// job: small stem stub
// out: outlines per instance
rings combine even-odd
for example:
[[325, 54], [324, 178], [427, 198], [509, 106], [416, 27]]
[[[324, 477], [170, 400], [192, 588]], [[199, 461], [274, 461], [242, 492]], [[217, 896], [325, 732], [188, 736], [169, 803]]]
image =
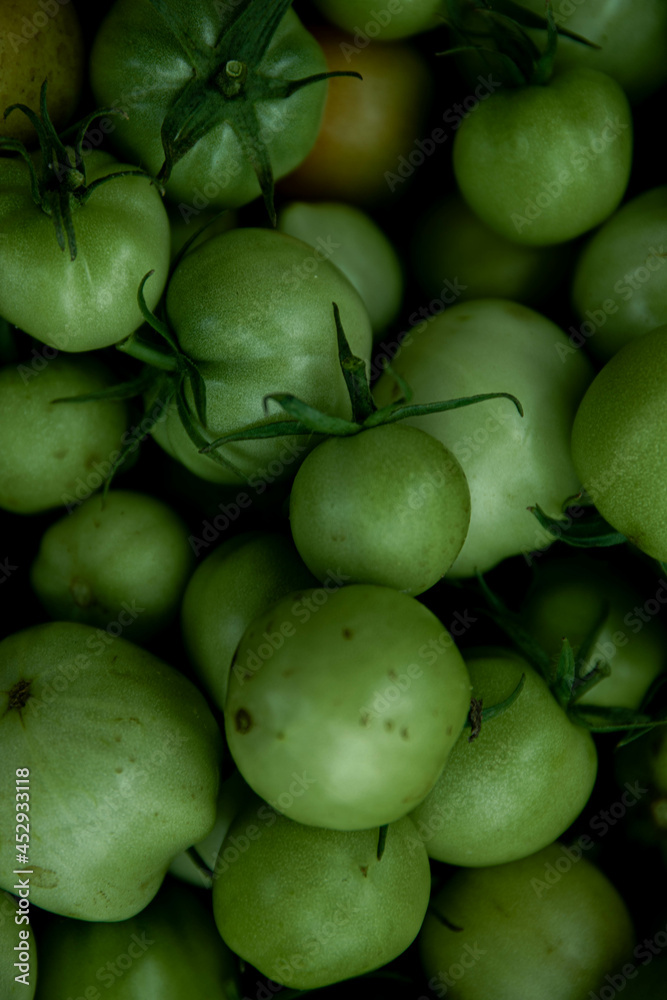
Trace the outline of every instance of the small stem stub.
[[231, 59], [226, 62], [223, 70], [218, 76], [216, 81], [221, 92], [228, 98], [232, 98], [238, 96], [243, 91], [248, 72], [248, 67], [243, 61], [235, 59]]

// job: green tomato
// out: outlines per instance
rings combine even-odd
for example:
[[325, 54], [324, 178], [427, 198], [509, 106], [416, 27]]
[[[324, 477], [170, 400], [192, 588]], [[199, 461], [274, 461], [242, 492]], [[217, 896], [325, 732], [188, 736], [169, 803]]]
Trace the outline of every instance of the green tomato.
[[632, 157], [632, 120], [630, 108], [622, 88], [613, 79], [598, 71], [581, 68], [556, 73], [547, 85], [500, 88], [475, 106], [458, 128], [453, 149], [454, 173], [465, 200], [486, 224], [511, 241], [538, 246], [568, 241], [605, 221], [620, 203], [629, 179]]
[[38, 969], [35, 936], [28, 921], [29, 912], [19, 911], [18, 897], [11, 896], [0, 890], [0, 996], [5, 1000], [17, 1000], [22, 997], [26, 1000], [34, 1000]]
[[217, 801], [215, 823], [210, 833], [202, 840], [174, 858], [169, 867], [169, 873], [186, 882], [204, 888], [211, 889], [216, 878], [215, 869], [220, 849], [232, 823], [244, 804], [248, 801], [253, 794], [236, 769], [229, 778], [221, 783]]
[[411, 243], [411, 252], [415, 274], [426, 293], [440, 300], [429, 303], [428, 311], [432, 314], [457, 301], [485, 298], [504, 298], [528, 304], [537, 303], [556, 287], [569, 260], [569, 253], [561, 246], [540, 247], [526, 246], [507, 239], [496, 232], [480, 220], [457, 193], [429, 205], [417, 221]]
[[[187, 50], [152, 3], [141, 0], [116, 0], [95, 38], [91, 54], [91, 83], [97, 105], [120, 107], [128, 113], [127, 121], [118, 121], [112, 137], [125, 156], [144, 165], [155, 176], [165, 160], [162, 138], [162, 125], [172, 105], [194, 77], [210, 81], [204, 97], [218, 121], [210, 125], [199, 99], [200, 118], [193, 129], [184, 108], [182, 128], [191, 132], [195, 142], [175, 166], [166, 185], [167, 196], [197, 217], [204, 208], [242, 206], [260, 195], [260, 186], [253, 166], [257, 161], [257, 143], [242, 142], [232, 124], [221, 116], [234, 100], [224, 98], [218, 82], [223, 67], [216, 64], [215, 43], [237, 13], [237, 4], [221, 5], [219, 0], [203, 0], [195, 5], [188, 0], [171, 0], [169, 6], [189, 41]], [[256, 118], [257, 134], [265, 145], [274, 179], [292, 171], [305, 157], [316, 140], [327, 92], [326, 81], [300, 88], [288, 98], [257, 99], [252, 92], [262, 80], [298, 80], [327, 71], [322, 50], [291, 9], [287, 10], [258, 64], [246, 63], [249, 84], [241, 96], [251, 118]]]
[[[540, 567], [533, 587], [522, 609], [522, 617], [527, 628], [545, 650], [557, 660], [561, 650], [563, 637], [567, 637], [577, 658], [580, 645], [588, 636], [606, 605], [608, 610], [587, 658], [580, 665], [581, 674], [590, 672], [596, 663], [607, 664], [612, 673], [578, 698], [578, 703], [638, 709], [649, 686], [665, 666], [666, 633], [660, 620], [647, 614], [643, 595], [611, 566], [581, 555], [572, 558], [556, 561]], [[660, 610], [660, 597], [667, 604], [667, 585], [663, 582], [653, 603]]]
[[[60, 130], [68, 124], [80, 98], [84, 65], [84, 42], [76, 7], [70, 3], [53, 7], [44, 2], [40, 11], [31, 0], [5, 0], [0, 9], [0, 37], [2, 41], [2, 64], [0, 68], [0, 113], [12, 104], [21, 103], [31, 108], [39, 108], [40, 90], [44, 78], [48, 80], [49, 112], [56, 129]], [[0, 136], [13, 138], [23, 142], [36, 143], [36, 134], [33, 126], [26, 116], [15, 110], [9, 117], [0, 120]]]
[[667, 223], [667, 185], [645, 192], [624, 205], [590, 240], [577, 262], [572, 285], [573, 303], [582, 321], [577, 346], [585, 342], [593, 354], [605, 362], [631, 340], [661, 325], [667, 317], [667, 256], [663, 242]]
[[262, 532], [252, 532], [239, 535], [221, 545], [202, 562], [191, 577], [183, 598], [181, 623], [184, 641], [193, 669], [219, 709], [224, 709], [230, 672], [236, 650], [245, 631], [252, 621], [285, 595], [301, 587], [315, 587], [316, 581], [304, 565], [290, 540], [281, 535]]
[[[45, 910], [85, 920], [118, 921], [137, 914], [154, 897], [174, 856], [209, 833], [214, 823], [221, 751], [221, 735], [201, 693], [183, 675], [132, 643], [90, 626], [66, 622], [36, 626], [10, 636], [0, 644], [0, 746], [5, 764], [1, 795], [3, 804], [0, 840], [14, 843], [16, 821], [13, 808], [16, 770], [29, 779], [29, 823], [30, 901]], [[16, 882], [14, 852], [5, 852], [0, 877], [0, 886], [10, 890]]]
[[315, 5], [329, 21], [354, 36], [347, 46], [350, 61], [356, 50], [362, 49], [377, 40], [386, 41], [404, 38], [442, 26], [442, 5], [440, 0], [389, 0], [383, 5], [371, 0], [315, 0]]
[[83, 502], [80, 507], [51, 526], [43, 535], [39, 551], [31, 569], [31, 585], [50, 616], [57, 620], [76, 621], [103, 628], [116, 619], [126, 623], [125, 637], [137, 642], [148, 638], [167, 626], [178, 611], [185, 586], [194, 567], [194, 556], [188, 541], [188, 527], [165, 503], [145, 494], [112, 490], [104, 497], [97, 495]]
[[544, 1000], [572, 1000], [597, 995], [606, 974], [614, 971], [630, 956], [634, 941], [631, 920], [621, 896], [603, 873], [582, 856], [582, 847], [556, 843], [529, 857], [503, 865], [456, 872], [432, 902], [432, 911], [427, 915], [419, 939], [422, 962], [431, 990], [447, 990], [451, 1000], [526, 1000], [539, 997]]
[[416, 428], [393, 424], [370, 429], [349, 437], [327, 439], [308, 455], [296, 475], [290, 498], [290, 521], [293, 538], [301, 557], [320, 582], [324, 582], [334, 566], [351, 582], [393, 587], [414, 596], [432, 587], [450, 568], [464, 543], [470, 519], [470, 495], [466, 478], [458, 459], [435, 438]]
[[[293, 270], [313, 260], [312, 248], [288, 235], [267, 229], [235, 229], [200, 244], [181, 260], [168, 286], [166, 303], [168, 314], [182, 350], [195, 362], [205, 382], [207, 402], [207, 432], [209, 441], [250, 424], [263, 424], [285, 417], [275, 404], [267, 418], [262, 406], [263, 396], [275, 392], [289, 392], [331, 415], [350, 418], [351, 410], [346, 384], [340, 368], [332, 303], [337, 303], [351, 351], [369, 362], [372, 338], [369, 316], [356, 290], [329, 260], [318, 260], [297, 279]], [[251, 488], [293, 476], [296, 467], [317, 441], [295, 436], [227, 444], [217, 452], [234, 463]], [[213, 482], [235, 484], [243, 481], [233, 469], [219, 464], [209, 455], [199, 453], [183, 426], [175, 404], [171, 405], [166, 419], [152, 429], [157, 442], [194, 473]]]
[[667, 324], [630, 342], [611, 359], [593, 381], [581, 402], [572, 429], [572, 458], [582, 485], [605, 519], [618, 531], [645, 553], [659, 560], [667, 561], [667, 454], [663, 446], [663, 433], [667, 416]]
[[415, 849], [415, 828], [408, 818], [389, 824], [383, 856], [378, 860], [378, 829], [348, 832], [307, 827], [277, 814], [258, 799], [238, 816], [221, 848], [213, 891], [214, 916], [221, 936], [231, 949], [275, 982], [298, 989], [314, 989], [375, 969], [400, 955], [414, 940], [424, 919], [430, 892], [430, 873], [427, 855], [421, 844]]
[[37, 996], [39, 1000], [66, 997], [99, 1000], [103, 996], [113, 1000], [229, 1000], [238, 1000], [238, 973], [235, 958], [221, 940], [205, 900], [192, 890], [176, 883], [166, 882], [155, 899], [136, 916], [117, 922], [82, 922], [63, 918], [50, 922], [43, 932], [43, 958]]
[[[435, 436], [458, 458], [468, 481], [471, 498], [471, 521], [464, 545], [447, 576], [463, 577], [486, 572], [505, 558], [545, 547], [554, 539], [540, 527], [527, 508], [537, 503], [554, 517], [560, 515], [563, 500], [577, 491], [578, 483], [570, 455], [569, 440], [575, 411], [593, 372], [582, 352], [572, 351], [563, 332], [545, 317], [515, 302], [490, 299], [458, 304], [408, 333], [391, 365], [413, 390], [413, 403], [426, 403], [490, 392], [509, 392], [523, 404], [523, 419], [510, 400], [498, 399], [405, 421]], [[402, 392], [388, 372], [379, 379], [374, 392], [379, 406], [394, 402]]]
[[[151, 310], [157, 305], [167, 278], [170, 254], [169, 220], [158, 191], [149, 177], [127, 176], [109, 181], [93, 192], [83, 207], [72, 197], [72, 216], [78, 250], [74, 261], [58, 246], [52, 219], [33, 203], [28, 165], [21, 158], [0, 158], [0, 269], [4, 275], [0, 290], [0, 315], [44, 343], [67, 352], [89, 351], [111, 345], [127, 337], [144, 322], [137, 300], [137, 289], [149, 269], [155, 273], [146, 287], [146, 303]], [[101, 152], [93, 151], [85, 154], [86, 183], [125, 169], [137, 169]], [[26, 283], [39, 290], [39, 294], [26, 294]], [[41, 154], [35, 158], [38, 167]]]
[[357, 585], [340, 587], [341, 578], [332, 576], [322, 589], [292, 593], [254, 621], [239, 644], [227, 694], [225, 724], [229, 748], [244, 778], [256, 793], [296, 822], [340, 830], [356, 830], [384, 824], [404, 816], [430, 792], [464, 723], [469, 708], [470, 682], [464, 663], [451, 637], [433, 614], [413, 598], [384, 587]]
[[459, 737], [433, 790], [411, 815], [431, 858], [456, 865], [477, 867], [504, 864], [540, 850], [564, 832], [583, 810], [594, 786], [597, 772], [597, 753], [591, 733], [569, 721], [544, 682], [523, 658], [501, 651], [495, 654], [465, 659], [473, 687], [473, 696], [487, 706], [501, 703], [514, 691], [524, 673], [526, 683], [514, 703], [497, 717], [482, 723], [480, 733], [471, 741], [466, 730]]
[[[662, 0], [646, 0], [633, 7], [630, 15], [626, 4], [617, 0], [553, 0], [552, 9], [556, 25], [571, 31], [596, 44], [599, 48], [593, 48], [559, 34], [555, 65], [562, 67], [586, 66], [606, 73], [619, 83], [633, 102], [639, 101], [655, 90], [667, 80], [667, 63], [664, 57], [664, 41], [667, 34], [667, 8]], [[521, 6], [543, 16], [545, 12], [543, 0], [522, 0]], [[544, 48], [545, 36], [543, 32], [529, 31], [530, 35]]]
[[18, 513], [27, 514], [44, 511], [65, 504], [70, 508], [94, 492], [109, 473], [127, 434], [127, 407], [123, 401], [92, 401], [84, 403], [51, 403], [54, 399], [97, 392], [114, 384], [110, 371], [92, 357], [73, 358], [53, 356], [39, 371], [28, 365], [6, 366], [0, 370], [0, 507]]
[[314, 261], [323, 257], [328, 258], [342, 271], [359, 293], [367, 309], [376, 338], [397, 318], [402, 302], [404, 281], [401, 264], [395, 249], [385, 234], [370, 216], [357, 207], [340, 202], [293, 202], [281, 210], [278, 217], [278, 225], [280, 230], [307, 243], [315, 249], [311, 259], [305, 260], [294, 273], [297, 280], [314, 267]]

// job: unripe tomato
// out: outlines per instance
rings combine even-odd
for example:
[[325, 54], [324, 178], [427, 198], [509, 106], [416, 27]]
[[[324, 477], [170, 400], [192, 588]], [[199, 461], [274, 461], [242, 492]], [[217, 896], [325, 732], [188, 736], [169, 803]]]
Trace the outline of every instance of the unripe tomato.
[[[615, 972], [630, 955], [633, 945], [633, 929], [625, 904], [609, 879], [583, 856], [582, 848], [555, 843], [528, 857], [505, 865], [458, 871], [432, 901], [433, 912], [428, 914], [419, 937], [423, 967], [433, 990], [449, 987], [451, 1000], [515, 1000], [537, 997], [554, 1000], [584, 1000], [603, 985], [605, 974]], [[448, 922], [441, 923], [436, 913]]]
[[667, 453], [664, 446], [664, 430], [667, 420], [667, 324], [628, 343], [605, 366], [590, 385], [577, 411], [572, 430], [572, 458], [581, 483], [605, 519], [645, 553], [659, 560], [667, 560]]

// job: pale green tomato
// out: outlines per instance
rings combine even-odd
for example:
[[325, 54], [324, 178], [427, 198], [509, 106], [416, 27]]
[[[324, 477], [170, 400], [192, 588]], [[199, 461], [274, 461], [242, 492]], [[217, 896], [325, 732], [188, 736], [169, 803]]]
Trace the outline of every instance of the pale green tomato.
[[572, 458], [581, 484], [606, 520], [645, 553], [659, 560], [667, 561], [667, 452], [663, 446], [665, 424], [667, 420], [667, 324], [628, 343], [604, 366], [588, 389], [576, 414], [572, 430]]
[[184, 642], [194, 670], [218, 707], [224, 709], [230, 671], [237, 647], [246, 629], [256, 617], [263, 613], [284, 595], [298, 588], [316, 586], [316, 581], [300, 558], [291, 540], [281, 535], [262, 532], [251, 532], [239, 535], [221, 545], [200, 564], [191, 578], [183, 597], [181, 622]]
[[301, 557], [320, 582], [324, 582], [334, 565], [352, 582], [388, 586], [416, 596], [434, 585], [450, 568], [464, 543], [470, 519], [470, 495], [465, 475], [456, 457], [435, 438], [419, 429], [394, 423], [342, 438], [329, 438], [308, 455], [296, 475], [290, 498], [290, 521], [293, 538]]
[[[35, 935], [29, 920], [30, 912], [19, 910], [19, 897], [10, 895], [0, 890], [0, 996], [5, 1000], [34, 1000], [38, 971]], [[17, 862], [16, 868], [30, 867]], [[21, 878], [26, 881], [26, 876], [17, 875], [15, 881]], [[13, 891], [17, 892], [16, 888], [12, 887]], [[13, 849], [10, 844], [9, 850]]]
[[5, 366], [0, 373], [0, 507], [16, 513], [29, 514], [64, 505], [75, 505], [92, 494], [102, 485], [120, 451], [127, 427], [127, 407], [123, 401], [93, 401], [85, 403], [51, 403], [54, 399], [96, 392], [113, 384], [113, 376], [100, 362], [89, 356], [74, 358], [51, 355], [39, 368], [33, 365]]
[[581, 704], [638, 708], [651, 682], [667, 665], [667, 634], [657, 614], [667, 603], [667, 583], [660, 581], [655, 596], [648, 600], [611, 566], [582, 555], [571, 558], [540, 565], [534, 585], [522, 609], [522, 617], [527, 628], [545, 650], [557, 660], [562, 646], [562, 638], [567, 637], [577, 658], [580, 645], [600, 618], [604, 605], [608, 604], [608, 613], [595, 639], [588, 657], [579, 668], [587, 674], [596, 663], [607, 664], [612, 672], [577, 700]]
[[[541, 528], [527, 508], [538, 504], [554, 518], [560, 514], [563, 500], [577, 492], [579, 484], [570, 455], [569, 441], [574, 413], [594, 372], [582, 352], [572, 350], [563, 331], [539, 313], [513, 302], [491, 299], [459, 304], [417, 327], [406, 336], [392, 366], [413, 390], [415, 404], [492, 392], [509, 392], [518, 398], [525, 412], [522, 419], [510, 400], [498, 399], [406, 421], [437, 437], [458, 459], [467, 478], [471, 497], [471, 521], [464, 545], [447, 576], [465, 577], [488, 571], [504, 558], [544, 548], [553, 538]], [[384, 405], [397, 399], [402, 392], [390, 374], [382, 375], [375, 388], [376, 403]]]
[[[368, 313], [357, 291], [329, 260], [318, 260], [315, 268], [304, 272], [296, 287], [293, 269], [312, 259], [312, 249], [294, 237], [269, 229], [243, 228], [217, 235], [190, 250], [177, 266], [167, 290], [166, 307], [181, 349], [196, 363], [206, 386], [207, 429], [199, 428], [209, 441], [247, 426], [284, 419], [284, 413], [274, 402], [266, 415], [262, 402], [266, 394], [288, 392], [333, 416], [351, 417], [349, 396], [339, 362], [333, 302], [339, 307], [342, 324], [353, 353], [369, 363], [372, 335]], [[218, 453], [232, 461], [241, 474], [216, 462], [209, 454], [200, 454], [186, 433], [174, 402], [165, 420], [155, 423], [153, 437], [169, 453], [197, 475], [216, 483], [237, 484], [243, 481], [258, 492], [269, 482], [291, 478], [303, 457], [318, 441], [304, 436], [238, 442], [220, 447]]]
[[304, 826], [277, 814], [258, 798], [234, 822], [221, 849], [213, 893], [214, 916], [222, 938], [231, 949], [273, 981], [298, 989], [315, 989], [377, 968], [399, 956], [415, 939], [426, 913], [431, 883], [427, 854], [419, 843], [415, 849], [415, 829], [408, 817], [389, 824], [383, 856], [377, 859], [379, 829], [348, 832]]
[[576, 339], [571, 337], [576, 346], [583, 344], [602, 361], [606, 361], [631, 340], [648, 332], [665, 322], [667, 318], [667, 254], [664, 242], [667, 225], [667, 186], [661, 186], [645, 192], [627, 203], [600, 228], [587, 244], [577, 262], [572, 285], [572, 300], [581, 320]]
[[229, 778], [221, 783], [217, 801], [215, 824], [209, 835], [192, 847], [201, 862], [192, 857], [190, 851], [184, 851], [175, 858], [170, 865], [169, 872], [182, 880], [197, 886], [211, 889], [217, 876], [215, 875], [216, 864], [222, 843], [233, 821], [243, 805], [253, 794], [236, 769]]
[[408, 37], [442, 26], [442, 0], [356, 0], [315, 0], [315, 5], [329, 21], [353, 35], [348, 46], [348, 57], [352, 64], [355, 50], [359, 50], [376, 41], [386, 41]]
[[406, 815], [433, 787], [462, 728], [469, 708], [470, 682], [461, 654], [439, 620], [415, 599], [385, 587], [358, 585], [343, 586], [334, 572], [323, 588], [293, 593], [281, 600], [249, 626], [238, 648], [225, 704], [225, 727], [230, 750], [246, 782], [269, 803], [297, 822], [340, 830], [357, 830], [387, 823]]
[[239, 95], [246, 112], [244, 118], [256, 123], [245, 139], [240, 138], [224, 112], [234, 99], [224, 97], [224, 86], [216, 43], [244, 11], [235, 0], [224, 6], [222, 0], [170, 0], [170, 13], [178, 23], [187, 45], [154, 5], [146, 0], [115, 0], [99, 28], [91, 51], [90, 82], [97, 105], [121, 107], [127, 114], [124, 120], [116, 119], [112, 139], [131, 161], [140, 163], [155, 176], [166, 159], [161, 129], [167, 115], [194, 77], [207, 81], [205, 95], [215, 104], [201, 103], [199, 116], [192, 106], [183, 109], [178, 131], [193, 140], [166, 182], [166, 196], [195, 214], [209, 206], [224, 208], [246, 205], [261, 193], [254, 165], [259, 162], [258, 139], [264, 144], [274, 179], [281, 177], [300, 164], [315, 142], [327, 93], [326, 80], [300, 88], [287, 97], [257, 95], [258, 78], [279, 88], [282, 80], [299, 80], [327, 72], [324, 54], [289, 6], [270, 38], [263, 38], [259, 60], [245, 56], [243, 78], [248, 80]]
[[465, 199], [479, 218], [508, 239], [538, 247], [568, 241], [604, 222], [619, 205], [629, 180], [632, 158], [632, 113], [622, 88], [610, 77], [595, 70], [581, 68], [558, 72], [544, 85], [496, 88], [486, 99], [480, 101], [458, 127], [453, 148], [453, 163], [456, 180]]
[[[552, 0], [552, 11], [557, 26], [571, 31], [596, 44], [598, 49], [584, 45], [563, 35], [559, 36], [555, 65], [562, 67], [586, 66], [606, 73], [618, 82], [632, 101], [639, 101], [658, 88], [667, 78], [667, 62], [665, 58], [665, 39], [667, 35], [667, 5], [661, 0], [645, 0], [629, 8], [625, 0]], [[522, 6], [544, 16], [544, 0], [522, 0]], [[546, 39], [544, 32], [528, 31], [543, 50]]]
[[63, 918], [50, 922], [44, 931], [43, 960], [37, 996], [38, 1000], [69, 997], [84, 1000], [185, 1000], [235, 1000], [239, 997], [238, 970], [235, 958], [219, 937], [208, 906], [202, 897], [183, 885], [166, 882], [154, 900], [136, 916], [117, 922], [84, 922]]
[[[503, 865], [457, 871], [433, 901], [419, 937], [422, 964], [431, 989], [454, 1000], [579, 1000], [605, 995], [600, 989], [607, 973], [616, 972], [631, 955], [634, 942], [631, 920], [621, 896], [604, 874], [586, 859], [581, 846], [556, 843], [529, 857]], [[449, 926], [442, 923], [434, 913], [446, 918]]]
[[457, 302], [483, 298], [504, 298], [532, 305], [538, 302], [556, 287], [569, 261], [569, 253], [563, 246], [541, 247], [526, 246], [504, 238], [480, 220], [457, 193], [428, 206], [417, 222], [411, 244], [414, 271], [421, 285], [435, 299], [426, 307], [431, 314]]
[[[3, 278], [0, 288], [0, 315], [48, 346], [69, 352], [91, 351], [118, 343], [143, 325], [143, 317], [136, 295], [143, 276], [152, 269], [153, 275], [144, 292], [149, 309], [155, 309], [167, 280], [169, 264], [169, 220], [157, 187], [148, 176], [120, 176], [98, 186], [83, 204], [70, 195], [77, 254], [74, 260], [58, 244], [52, 217], [34, 202], [29, 167], [22, 157], [0, 157], [0, 268]], [[86, 185], [123, 171], [137, 171], [133, 161], [122, 164], [106, 153], [94, 149], [84, 154]], [[44, 167], [41, 152], [33, 156], [36, 173], [50, 172], [52, 166]]]
[[[3, 760], [1, 841], [14, 843], [16, 821], [14, 812], [15, 770], [29, 771], [29, 821], [30, 903], [61, 915], [96, 921], [121, 921], [141, 911], [155, 895], [174, 856], [209, 833], [214, 823], [222, 747], [219, 730], [202, 695], [182, 674], [134, 644], [83, 624], [66, 622], [35, 626], [10, 636], [0, 644], [0, 745]], [[4, 853], [0, 885], [9, 890], [15, 883], [13, 851]]]
[[465, 659], [473, 687], [473, 697], [490, 706], [506, 700], [525, 674], [525, 685], [514, 703], [496, 718], [482, 723], [480, 732], [472, 742], [466, 729], [459, 737], [433, 790], [411, 815], [431, 857], [455, 865], [476, 867], [503, 864], [536, 852], [560, 836], [581, 813], [593, 789], [597, 772], [597, 753], [591, 733], [569, 721], [540, 676], [520, 657], [500, 651], [497, 655]]
[[31, 568], [31, 582], [38, 597], [53, 620], [77, 621], [102, 628], [117, 620], [122, 625], [125, 638], [140, 641], [158, 633], [177, 614], [183, 592], [194, 566], [194, 556], [188, 541], [188, 529], [182, 519], [163, 502], [145, 494], [111, 489], [105, 497], [95, 495], [49, 528], [43, 536], [38, 554]]
[[356, 207], [342, 202], [292, 202], [280, 211], [278, 218], [278, 226], [280, 230], [303, 241], [314, 248], [311, 257], [304, 260], [300, 267], [294, 264], [293, 271], [295, 289], [302, 275], [313, 269], [317, 259], [328, 259], [340, 269], [359, 293], [367, 309], [376, 339], [396, 319], [402, 303], [404, 281], [401, 264], [396, 251], [386, 235], [367, 213]]

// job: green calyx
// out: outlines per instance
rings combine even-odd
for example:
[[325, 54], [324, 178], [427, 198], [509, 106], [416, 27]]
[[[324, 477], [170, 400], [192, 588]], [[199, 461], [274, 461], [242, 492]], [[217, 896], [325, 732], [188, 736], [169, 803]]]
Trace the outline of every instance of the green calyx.
[[[437, 55], [453, 55], [473, 51], [485, 60], [488, 69], [502, 76], [502, 83], [507, 86], [542, 85], [548, 82], [552, 74], [559, 33], [595, 49], [600, 47], [569, 30], [556, 26], [552, 8], [552, 0], [546, 0], [544, 17], [526, 9], [514, 0], [448, 0], [448, 14], [445, 20], [451, 29], [455, 46]], [[541, 51], [526, 32], [526, 28], [547, 30], [545, 49]]]
[[350, 436], [372, 428], [396, 422], [411, 417], [421, 416], [467, 406], [490, 399], [503, 397], [512, 401], [521, 417], [524, 411], [518, 399], [507, 392], [490, 393], [425, 404], [410, 404], [411, 392], [405, 381], [388, 368], [399, 384], [403, 395], [397, 401], [378, 409], [373, 400], [363, 359], [353, 355], [343, 329], [337, 304], [332, 302], [337, 336], [339, 360], [351, 403], [352, 419], [348, 420], [323, 413], [289, 393], [272, 393], [263, 398], [264, 411], [268, 415], [268, 403], [273, 400], [287, 414], [287, 418], [260, 425], [252, 425], [218, 438], [200, 449], [201, 453], [211, 454], [228, 443], [244, 440], [253, 440], [294, 435]]
[[157, 178], [163, 184], [167, 182], [176, 163], [215, 126], [225, 123], [231, 127], [239, 140], [244, 154], [257, 176], [271, 223], [276, 226], [273, 172], [267, 147], [262, 137], [255, 106], [261, 101], [286, 99], [304, 86], [336, 76], [352, 76], [362, 79], [358, 73], [350, 71], [334, 71], [317, 74], [298, 80], [281, 79], [264, 75], [261, 70], [262, 61], [274, 35], [292, 0], [277, 0], [269, 5], [258, 0], [247, 0], [236, 5], [214, 47], [206, 46], [192, 38], [176, 16], [168, 0], [149, 0], [180, 44], [185, 57], [193, 68], [193, 75], [175, 98], [162, 123], [161, 135], [165, 159]]
[[562, 517], [554, 518], [544, 512], [538, 504], [528, 508], [543, 528], [551, 534], [554, 540], [558, 539], [573, 547], [580, 548], [607, 547], [627, 542], [626, 537], [614, 529], [595, 508], [583, 491], [574, 497], [568, 497], [562, 504]]
[[[77, 257], [77, 246], [72, 214], [74, 208], [84, 205], [98, 187], [114, 178], [135, 174], [147, 176], [144, 170], [126, 170], [108, 174], [87, 185], [85, 159], [83, 155], [83, 144], [88, 128], [95, 119], [103, 115], [117, 114], [127, 117], [122, 110], [111, 108], [98, 109], [68, 129], [62, 137], [58, 136], [48, 114], [46, 98], [47, 83], [44, 79], [40, 93], [40, 115], [25, 105], [18, 103], [5, 108], [4, 119], [14, 110], [20, 110], [29, 118], [37, 133], [41, 154], [41, 173], [37, 172], [34, 160], [20, 140], [0, 138], [0, 149], [18, 153], [25, 161], [30, 171], [31, 191], [33, 203], [53, 219], [58, 245], [64, 252], [67, 245], [72, 262]], [[65, 145], [61, 139], [72, 134], [74, 138], [72, 145]]]
[[482, 576], [477, 578], [487, 605], [481, 611], [503, 630], [519, 653], [528, 661], [547, 683], [553, 695], [571, 721], [593, 732], [605, 733], [620, 732], [624, 734], [617, 747], [626, 745], [657, 726], [667, 724], [667, 709], [654, 710], [653, 705], [656, 694], [667, 680], [667, 673], [659, 675], [646, 693], [639, 709], [591, 704], [579, 704], [581, 698], [611, 673], [611, 667], [601, 656], [588, 666], [609, 613], [609, 606], [604, 604], [598, 617], [577, 649], [576, 657], [568, 638], [564, 636], [558, 658], [554, 659], [527, 631], [520, 616], [510, 611], [496, 594], [491, 591]]

